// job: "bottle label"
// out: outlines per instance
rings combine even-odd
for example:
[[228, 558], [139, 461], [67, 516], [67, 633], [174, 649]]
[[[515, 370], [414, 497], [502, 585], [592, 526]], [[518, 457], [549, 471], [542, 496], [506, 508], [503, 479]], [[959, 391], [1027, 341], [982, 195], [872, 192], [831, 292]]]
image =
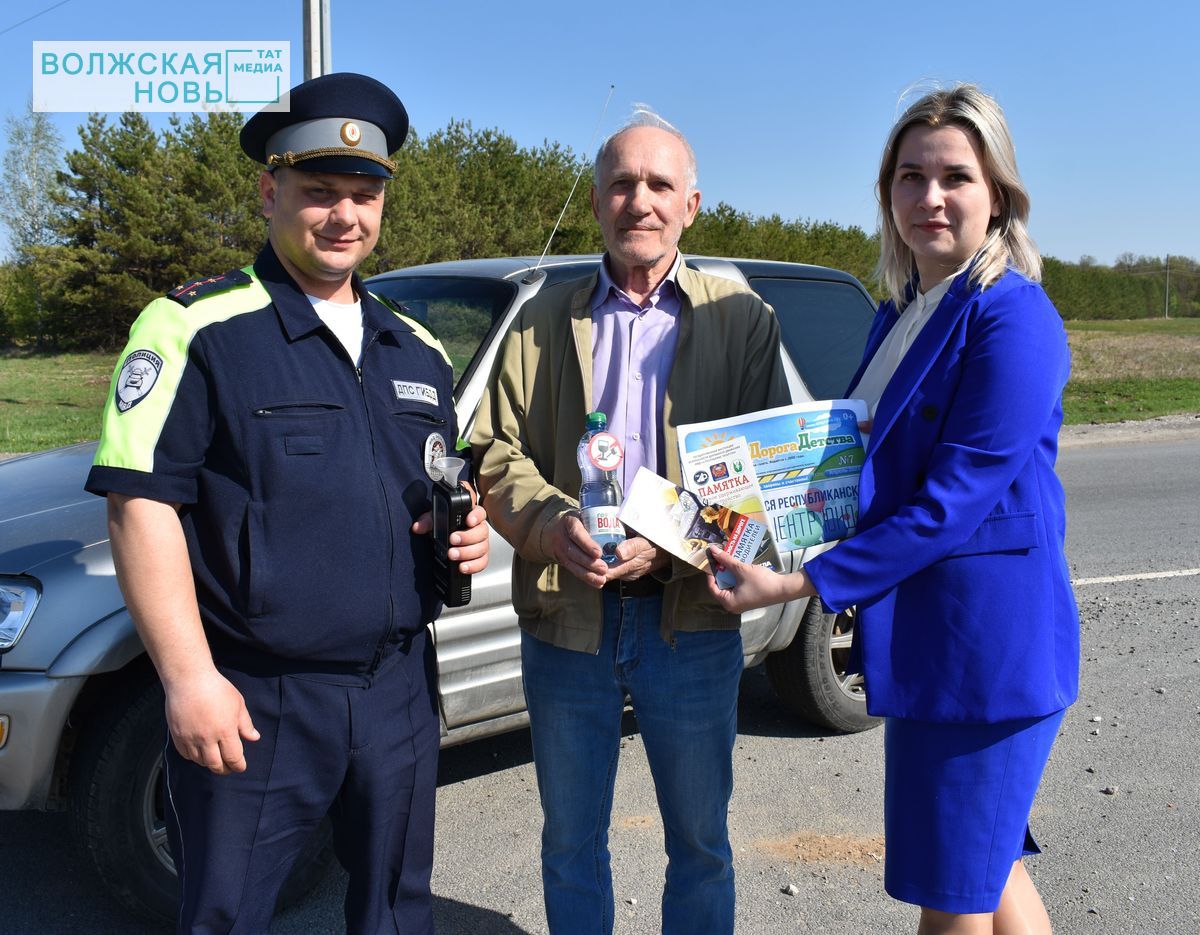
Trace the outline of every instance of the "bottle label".
[[612, 471], [619, 467], [623, 459], [623, 451], [620, 443], [614, 435], [608, 432], [598, 432], [589, 437], [587, 451], [589, 459], [594, 466], [601, 470]]
[[590, 507], [582, 511], [583, 521], [589, 535], [594, 539], [598, 540], [615, 536], [624, 537], [624, 530], [619, 518], [619, 508], [615, 506]]

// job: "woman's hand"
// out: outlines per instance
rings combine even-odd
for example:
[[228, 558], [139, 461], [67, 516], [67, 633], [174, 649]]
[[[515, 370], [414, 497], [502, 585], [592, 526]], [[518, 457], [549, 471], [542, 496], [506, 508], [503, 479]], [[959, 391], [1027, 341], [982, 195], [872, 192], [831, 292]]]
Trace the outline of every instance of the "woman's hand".
[[[814, 595], [815, 591], [808, 576], [801, 570], [791, 574], [779, 574], [764, 567], [741, 562], [715, 546], [709, 546], [708, 553], [712, 566], [709, 570], [708, 587], [711, 595], [724, 609], [735, 613]], [[714, 567], [736, 580], [732, 588], [723, 588], [717, 584], [712, 572]]]

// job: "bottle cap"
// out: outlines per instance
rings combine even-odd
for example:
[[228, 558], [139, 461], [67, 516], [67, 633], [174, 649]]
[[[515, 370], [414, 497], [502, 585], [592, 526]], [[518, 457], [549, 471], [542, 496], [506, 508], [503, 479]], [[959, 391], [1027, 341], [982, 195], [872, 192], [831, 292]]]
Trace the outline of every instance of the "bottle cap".
[[605, 413], [598, 411], [587, 414], [586, 420], [587, 430], [605, 429], [607, 425], [607, 417]]

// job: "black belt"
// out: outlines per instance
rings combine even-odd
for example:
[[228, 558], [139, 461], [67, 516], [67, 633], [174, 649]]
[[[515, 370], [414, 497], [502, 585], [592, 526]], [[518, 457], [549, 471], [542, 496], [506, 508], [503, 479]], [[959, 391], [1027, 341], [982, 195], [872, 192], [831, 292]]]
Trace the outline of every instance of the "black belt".
[[605, 584], [603, 590], [612, 593], [617, 593], [623, 598], [649, 597], [662, 595], [665, 585], [653, 576], [647, 575], [633, 580], [616, 579]]

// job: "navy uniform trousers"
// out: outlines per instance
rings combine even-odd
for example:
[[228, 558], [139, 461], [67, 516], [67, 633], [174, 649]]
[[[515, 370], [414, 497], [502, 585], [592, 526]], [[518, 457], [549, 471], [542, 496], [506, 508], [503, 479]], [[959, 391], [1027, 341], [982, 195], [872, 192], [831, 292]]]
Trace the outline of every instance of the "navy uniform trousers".
[[227, 669], [220, 670], [242, 693], [261, 740], [245, 744], [247, 771], [222, 777], [180, 757], [169, 738], [166, 746], [167, 826], [181, 883], [180, 933], [266, 933], [278, 895], [301, 848], [328, 812], [333, 822], [335, 850], [350, 879], [344, 908], [348, 933], [433, 933], [430, 887], [439, 730], [435, 685], [436, 661], [432, 642], [422, 630], [404, 651], [390, 656], [373, 676], [308, 674], [261, 677]]

